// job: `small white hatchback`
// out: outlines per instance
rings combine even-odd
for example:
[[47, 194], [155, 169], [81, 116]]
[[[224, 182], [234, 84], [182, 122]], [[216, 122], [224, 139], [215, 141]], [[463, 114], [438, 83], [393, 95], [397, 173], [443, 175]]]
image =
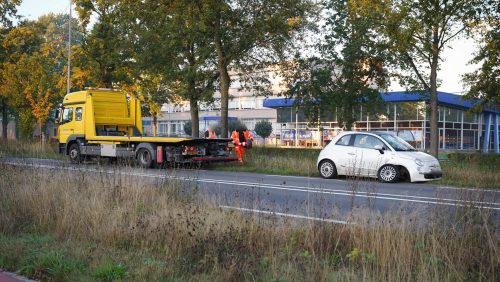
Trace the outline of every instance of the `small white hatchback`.
[[418, 151], [402, 139], [387, 132], [343, 132], [333, 139], [320, 153], [317, 161], [317, 165], [320, 175], [324, 178], [333, 178], [339, 175], [344, 175], [370, 177], [377, 178], [382, 182], [397, 182], [403, 179], [407, 179], [413, 182], [427, 181], [433, 179], [437, 179], [442, 177], [442, 171], [438, 160], [434, 157], [428, 154]]

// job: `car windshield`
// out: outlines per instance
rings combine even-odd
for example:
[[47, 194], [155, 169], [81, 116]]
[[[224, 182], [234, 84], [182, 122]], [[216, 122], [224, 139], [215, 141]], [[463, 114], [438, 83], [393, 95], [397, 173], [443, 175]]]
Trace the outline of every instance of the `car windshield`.
[[390, 146], [394, 148], [395, 151], [416, 151], [416, 149], [399, 137], [388, 134], [380, 134], [380, 135]]

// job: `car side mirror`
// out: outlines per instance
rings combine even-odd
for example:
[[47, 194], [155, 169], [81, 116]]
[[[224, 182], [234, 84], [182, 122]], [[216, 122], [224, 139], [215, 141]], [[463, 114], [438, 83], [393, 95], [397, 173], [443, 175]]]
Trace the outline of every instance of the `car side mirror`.
[[379, 151], [381, 153], [379, 154], [384, 154], [384, 147], [381, 145], [375, 145], [374, 148], [375, 149]]

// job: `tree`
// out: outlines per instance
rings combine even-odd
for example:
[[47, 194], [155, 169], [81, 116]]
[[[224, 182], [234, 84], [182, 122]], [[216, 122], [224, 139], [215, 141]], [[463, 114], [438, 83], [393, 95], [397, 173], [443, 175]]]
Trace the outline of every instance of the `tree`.
[[395, 54], [400, 71], [398, 75], [400, 82], [408, 88], [414, 90], [423, 90], [422, 95], [429, 99], [430, 115], [430, 153], [437, 157], [439, 144], [438, 119], [438, 108], [437, 89], [439, 84], [438, 72], [443, 50], [448, 47], [452, 41], [467, 31], [473, 21], [480, 18], [482, 0], [422, 0], [418, 1], [408, 0], [401, 0], [397, 1], [376, 1], [383, 13], [384, 24], [380, 25], [381, 31], [388, 37], [392, 52]]
[[316, 47], [321, 56], [297, 60], [290, 65], [293, 70], [291, 78], [289, 77], [289, 89], [286, 95], [295, 98], [296, 106], [301, 108], [311, 123], [317, 123], [320, 119], [336, 109], [338, 125], [350, 130], [357, 117], [353, 113], [360, 104], [369, 109], [374, 109], [380, 100], [379, 89], [384, 89], [388, 81], [388, 74], [384, 67], [388, 58], [387, 47], [381, 39], [376, 28], [379, 18], [374, 11], [368, 12], [362, 9], [352, 1], [328, 1], [325, 6], [326, 24], [321, 29], [327, 31]]
[[[12, 25], [12, 21], [11, 18], [17, 17], [17, 7], [21, 2], [21, 0], [0, 0], [0, 42], [2, 42]], [[7, 128], [9, 120], [9, 112], [11, 111], [11, 107], [9, 105], [8, 97], [6, 97], [0, 86], [0, 108], [2, 120], [2, 137], [5, 141], [7, 138]], [[1, 66], [5, 59], [6, 55], [1, 43], [0, 45], [0, 77], [2, 74], [2, 70]]]
[[266, 120], [261, 120], [255, 124], [255, 128], [254, 129], [257, 135], [261, 136], [264, 140], [264, 147], [266, 143], [265, 140], [267, 138], [271, 135], [273, 129], [272, 126], [271, 122], [270, 122]]
[[12, 18], [17, 18], [17, 6], [21, 4], [22, 0], [0, 0], [0, 29], [1, 29], [12, 26]]
[[192, 132], [192, 121], [190, 121], [192, 120], [188, 121], [184, 124], [183, 128], [186, 135], [190, 135]]
[[470, 98], [481, 99], [481, 103], [477, 106], [481, 108], [484, 107], [493, 107], [500, 108], [500, 19], [497, 18], [496, 21], [492, 21], [490, 30], [485, 35], [483, 39], [483, 44], [478, 52], [471, 62], [474, 63], [478, 63], [482, 62], [482, 66], [477, 71], [464, 75], [464, 80], [469, 87], [466, 97]]
[[[203, 2], [205, 19], [210, 30], [215, 52], [217, 57], [217, 67], [219, 74], [219, 90], [221, 97], [221, 115], [222, 137], [227, 137], [228, 127], [228, 110], [229, 90], [231, 83], [229, 72], [230, 68], [243, 70], [242, 65], [251, 65], [257, 62], [262, 62], [267, 59], [271, 59], [271, 55], [282, 55], [287, 44], [291, 45], [295, 34], [304, 27], [308, 13], [314, 6], [307, 0], [290, 0], [286, 1], [278, 0], [249, 1], [243, 0], [208, 0]], [[251, 56], [260, 51], [258, 56]]]
[[[107, 88], [112, 88], [116, 86], [133, 85], [132, 81], [134, 77], [131, 68], [133, 62], [128, 45], [124, 40], [122, 31], [119, 27], [120, 19], [120, 0], [103, 1], [99, 0], [75, 0], [74, 4], [84, 31], [84, 36], [82, 44], [82, 48], [87, 56], [94, 62], [94, 65], [90, 65], [89, 69], [98, 70], [92, 72], [94, 78], [90, 81], [95, 85], [88, 85]], [[94, 16], [96, 20], [90, 31], [87, 31], [87, 27]]]
[[215, 89], [214, 85], [217, 78], [213, 53], [203, 20], [202, 13], [203, 1], [183, 1], [179, 0], [173, 1], [154, 1], [150, 0], [143, 3], [136, 1], [122, 1], [120, 11], [122, 28], [134, 51], [134, 58], [140, 76], [160, 76], [164, 79], [162, 88], [166, 90], [162, 95], [164, 102], [176, 100], [180, 98], [189, 100], [190, 104], [192, 137], [199, 137], [199, 103], [211, 101]]
[[23, 123], [31, 123], [35, 120], [40, 127], [42, 140], [44, 142], [44, 126], [47, 120], [52, 105], [59, 102], [65, 93], [65, 87], [57, 87], [63, 79], [63, 75], [66, 58], [65, 49], [65, 43], [60, 36], [67, 21], [67, 16], [50, 14], [42, 17], [35, 21], [24, 21], [10, 31], [3, 40], [2, 45], [7, 55], [2, 67], [3, 73], [0, 91], [4, 97], [8, 97], [10, 104], [16, 111], [20, 121], [20, 125], [24, 137], [31, 135], [32, 124]]

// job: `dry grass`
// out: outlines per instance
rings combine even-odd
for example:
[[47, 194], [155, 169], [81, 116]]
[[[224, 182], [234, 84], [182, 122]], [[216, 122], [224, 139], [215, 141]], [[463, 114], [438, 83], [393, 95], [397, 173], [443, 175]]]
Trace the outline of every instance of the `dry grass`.
[[[438, 210], [425, 225], [415, 224], [420, 214], [406, 215], [401, 211], [375, 217], [359, 213], [353, 214], [359, 225], [340, 225], [257, 216], [219, 209], [215, 204], [202, 200], [193, 188], [184, 183], [161, 180], [148, 180], [117, 173], [105, 174], [27, 169], [0, 166], [0, 267], [9, 267], [13, 270], [24, 269], [27, 260], [11, 258], [4, 254], [14, 254], [9, 244], [1, 244], [1, 236], [16, 237], [25, 234], [48, 234], [56, 238], [43, 244], [51, 251], [46, 256], [53, 261], [77, 261], [56, 274], [46, 271], [34, 272], [33, 277], [45, 280], [88, 280], [93, 277], [98, 279], [140, 281], [174, 280], [205, 281], [299, 281], [364, 280], [387, 281], [498, 280], [500, 258], [498, 224], [493, 217], [485, 212], [467, 208], [457, 211], [452, 220]], [[61, 245], [71, 245], [72, 252], [65, 252]], [[100, 257], [104, 252], [110, 258], [102, 261]]]
[[63, 159], [65, 156], [58, 154], [58, 143], [53, 142], [42, 145], [41, 142], [14, 141], [10, 140], [8, 141], [0, 140], [0, 157], [11, 157], [34, 158]]

